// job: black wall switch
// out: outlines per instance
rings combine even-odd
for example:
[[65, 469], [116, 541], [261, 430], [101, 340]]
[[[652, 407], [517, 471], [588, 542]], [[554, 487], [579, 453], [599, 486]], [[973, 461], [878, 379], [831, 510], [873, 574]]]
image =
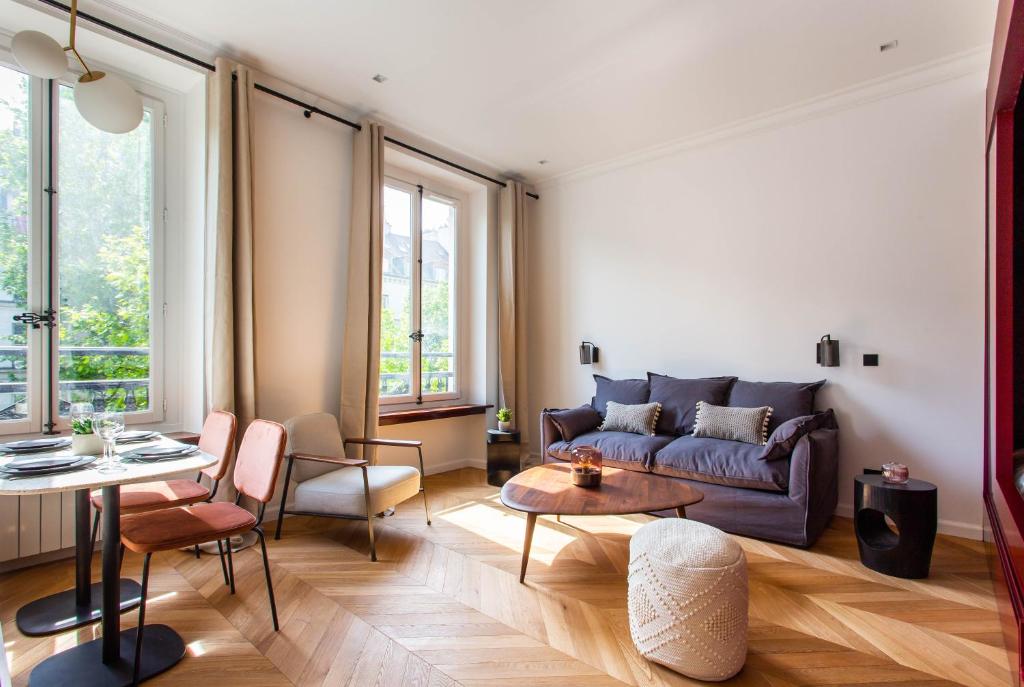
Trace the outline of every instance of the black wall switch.
[[863, 366], [879, 366], [879, 354], [863, 354]]

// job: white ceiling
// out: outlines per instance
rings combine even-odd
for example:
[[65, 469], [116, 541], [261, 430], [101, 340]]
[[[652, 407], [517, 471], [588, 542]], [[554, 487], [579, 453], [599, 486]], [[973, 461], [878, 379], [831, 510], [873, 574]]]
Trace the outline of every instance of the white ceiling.
[[[288, 0], [131, 0], [131, 11], [234, 55], [262, 71], [361, 112], [369, 112], [504, 171], [539, 180], [683, 137], [990, 43], [996, 0], [522, 0], [514, 2], [491, 0]], [[113, 3], [109, 0], [82, 1], [82, 7], [110, 17]], [[896, 39], [900, 47], [883, 53], [878, 45]], [[389, 77], [382, 85], [370, 79], [377, 72]]]

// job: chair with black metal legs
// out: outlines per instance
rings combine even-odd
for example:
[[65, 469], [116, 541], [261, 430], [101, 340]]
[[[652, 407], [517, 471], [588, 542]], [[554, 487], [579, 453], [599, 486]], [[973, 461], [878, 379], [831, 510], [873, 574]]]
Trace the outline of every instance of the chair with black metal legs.
[[[121, 519], [122, 542], [129, 550], [144, 555], [141, 598], [135, 656], [140, 657], [143, 639], [150, 561], [153, 553], [183, 548], [211, 541], [224, 542], [227, 546], [228, 574], [232, 595], [235, 591], [233, 563], [230, 546], [231, 537], [253, 530], [257, 535], [260, 543], [274, 631], [279, 627], [265, 536], [261, 528], [267, 504], [273, 496], [286, 442], [286, 433], [282, 424], [256, 419], [244, 433], [234, 469], [233, 482], [238, 494], [234, 503], [224, 502], [201, 503], [188, 507], [180, 507], [127, 516]], [[257, 515], [241, 507], [243, 496], [255, 500], [257, 504]], [[140, 672], [137, 659], [134, 668], [136, 678]]]
[[[293, 418], [284, 423], [288, 431], [287, 467], [275, 535], [279, 540], [285, 514], [311, 515], [345, 519], [366, 520], [371, 561], [377, 560], [373, 521], [375, 516], [418, 494], [422, 495], [427, 524], [431, 524], [427, 498], [423, 482], [424, 470], [421, 441], [368, 438], [342, 438], [336, 418], [328, 413], [314, 413]], [[417, 449], [419, 468], [403, 465], [371, 465], [367, 460], [346, 458], [346, 449], [349, 444], [367, 446], [385, 446]], [[294, 494], [288, 494], [291, 483], [295, 483]], [[285, 505], [291, 497], [292, 505]]]
[[[201, 471], [194, 481], [189, 479], [175, 479], [124, 485], [121, 489], [120, 509], [123, 516], [182, 506], [211, 500], [216, 495], [220, 480], [226, 475], [234, 451], [237, 429], [237, 418], [228, 411], [213, 411], [206, 417], [198, 443], [200, 450], [219, 458], [214, 465]], [[90, 543], [90, 558], [95, 547], [103, 504], [101, 492], [97, 490], [90, 497], [95, 512]], [[201, 481], [205, 475], [211, 483], [211, 489], [204, 486]]]

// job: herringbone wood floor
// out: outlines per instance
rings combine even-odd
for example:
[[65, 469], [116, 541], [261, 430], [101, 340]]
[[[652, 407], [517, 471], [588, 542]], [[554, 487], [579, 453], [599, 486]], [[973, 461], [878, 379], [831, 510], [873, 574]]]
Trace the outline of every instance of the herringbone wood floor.
[[[427, 528], [418, 498], [402, 505], [395, 516], [377, 522], [379, 563], [368, 562], [364, 522], [289, 517], [282, 541], [271, 541], [270, 553], [281, 619], [281, 633], [272, 632], [259, 554], [251, 548], [235, 556], [238, 595], [227, 594], [216, 556], [193, 557], [177, 552], [156, 557], [147, 620], [173, 625], [189, 645], [189, 655], [173, 670], [147, 684], [158, 685], [452, 685], [604, 686], [690, 684], [689, 680], [642, 660], [631, 646], [625, 604], [629, 537], [648, 517], [539, 519], [526, 586], [516, 583], [525, 519], [503, 507], [481, 471], [466, 469], [427, 478], [434, 525]], [[906, 581], [878, 575], [859, 565], [850, 521], [838, 520], [811, 552], [741, 538], [748, 558], [751, 588], [749, 657], [745, 668], [732, 683], [778, 687], [802, 685], [1005, 685], [1009, 674], [982, 544], [940, 536], [930, 580]], [[21, 603], [72, 585], [72, 563], [63, 561], [0, 577], [0, 614], [15, 685], [26, 685], [30, 668], [47, 655], [94, 636], [95, 627], [52, 638], [23, 638], [12, 620]], [[125, 573], [138, 572], [139, 558], [128, 558]], [[132, 612], [122, 617], [126, 628], [136, 621]]]

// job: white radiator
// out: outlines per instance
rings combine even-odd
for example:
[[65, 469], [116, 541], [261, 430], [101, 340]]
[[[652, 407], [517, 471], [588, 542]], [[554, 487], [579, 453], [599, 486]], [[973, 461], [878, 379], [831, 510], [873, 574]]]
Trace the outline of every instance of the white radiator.
[[0, 497], [0, 563], [54, 551], [73, 548], [75, 544], [74, 526], [75, 522], [74, 491], [44, 495], [12, 497], [8, 496]]

